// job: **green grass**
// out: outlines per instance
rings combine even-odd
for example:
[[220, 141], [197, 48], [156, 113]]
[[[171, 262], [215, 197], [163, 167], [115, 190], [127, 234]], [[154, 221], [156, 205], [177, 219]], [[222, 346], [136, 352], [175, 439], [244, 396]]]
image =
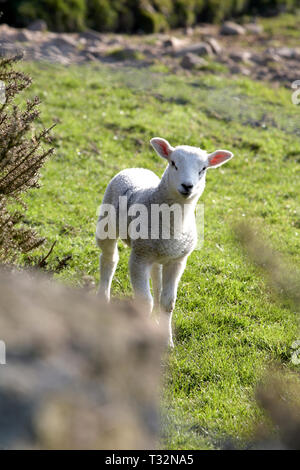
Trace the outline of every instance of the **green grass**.
[[[290, 348], [298, 333], [296, 316], [287, 303], [275, 297], [237, 245], [232, 228], [234, 223], [248, 219], [252, 226], [260, 226], [275, 247], [299, 267], [300, 256], [299, 171], [300, 165], [299, 108], [291, 103], [291, 91], [241, 78], [228, 80], [215, 75], [184, 77], [172, 75], [156, 69], [112, 69], [94, 65], [65, 68], [58, 66], [21, 64], [35, 79], [28, 96], [38, 94], [43, 100], [42, 123], [49, 126], [54, 118], [58, 123], [55, 133], [56, 156], [47, 163], [42, 176], [42, 188], [31, 193], [28, 198], [28, 219], [47, 240], [47, 245], [34, 256], [44, 254], [53, 241], [57, 243], [49, 260], [51, 268], [65, 255], [73, 255], [69, 266], [56, 276], [64, 282], [81, 285], [86, 274], [98, 281], [98, 250], [94, 243], [96, 212], [107, 184], [115, 173], [126, 167], [141, 166], [162, 174], [165, 164], [149, 146], [150, 137], [159, 135], [169, 140], [172, 145], [187, 143], [212, 151], [218, 148], [227, 148], [235, 153], [234, 159], [220, 169], [209, 172], [206, 189], [202, 199], [205, 204], [205, 240], [203, 248], [191, 255], [180, 285], [174, 317], [176, 336], [175, 348], [164, 361], [164, 380], [161, 447], [175, 449], [218, 448], [223, 439], [229, 436], [242, 444], [263, 417], [254, 400], [255, 386], [271, 363], [278, 362], [291, 369]], [[127, 265], [129, 251], [120, 244], [120, 260], [113, 284], [113, 296], [123, 296], [131, 294]]]
[[300, 14], [300, 9], [296, 13], [288, 13], [280, 15], [270, 18], [260, 18], [260, 22], [263, 24], [265, 31], [270, 38], [274, 38], [274, 41], [280, 40], [280, 44], [277, 45], [283, 45], [282, 39], [284, 38], [284, 46], [297, 46], [298, 48], [299, 40]]

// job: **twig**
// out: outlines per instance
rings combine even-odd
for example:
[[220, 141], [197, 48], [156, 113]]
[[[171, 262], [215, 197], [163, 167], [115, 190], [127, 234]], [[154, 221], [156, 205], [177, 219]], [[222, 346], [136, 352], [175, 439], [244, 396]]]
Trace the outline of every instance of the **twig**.
[[46, 267], [45, 266], [46, 263], [45, 263], [47, 259], [50, 255], [52, 252], [55, 245], [57, 241], [55, 240], [52, 245], [49, 251], [45, 257], [41, 259], [41, 260], [38, 264], [37, 266], [40, 268]]

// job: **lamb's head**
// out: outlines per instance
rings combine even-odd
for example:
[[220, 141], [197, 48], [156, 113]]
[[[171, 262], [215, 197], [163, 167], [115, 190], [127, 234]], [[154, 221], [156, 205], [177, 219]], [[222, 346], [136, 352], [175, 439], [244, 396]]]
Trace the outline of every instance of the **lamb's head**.
[[205, 185], [205, 177], [207, 169], [218, 167], [233, 157], [232, 152], [225, 150], [217, 150], [210, 154], [200, 148], [182, 145], [174, 148], [164, 139], [160, 138], [153, 138], [150, 142], [153, 147], [160, 156], [166, 159], [169, 163], [168, 167], [166, 171], [168, 176], [168, 183], [172, 192], [182, 198], [189, 199], [198, 198], [203, 192]]

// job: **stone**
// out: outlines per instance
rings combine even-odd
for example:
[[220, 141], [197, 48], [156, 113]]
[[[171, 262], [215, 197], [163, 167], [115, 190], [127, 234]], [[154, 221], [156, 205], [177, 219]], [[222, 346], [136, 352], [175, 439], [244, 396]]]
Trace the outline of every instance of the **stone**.
[[27, 29], [31, 31], [37, 31], [44, 32], [48, 30], [47, 24], [46, 21], [42, 20], [43, 19], [38, 19], [28, 25]]
[[163, 47], [166, 48], [170, 48], [174, 50], [174, 51], [179, 49], [185, 46], [186, 44], [186, 40], [180, 39], [175, 37], [171, 37], [169, 38], [163, 42]]
[[262, 25], [257, 23], [251, 23], [244, 25], [245, 28], [248, 33], [258, 35], [263, 33], [264, 31], [264, 29]]
[[29, 31], [27, 29], [23, 29], [19, 31], [18, 31], [16, 35], [15, 36], [15, 40], [21, 42], [29, 42], [34, 40], [35, 38], [33, 34]]
[[86, 47], [81, 50], [80, 51], [80, 55], [84, 57], [85, 57], [86, 60], [90, 60], [94, 61], [94, 60], [103, 58], [105, 55], [106, 50], [102, 47], [98, 47], [88, 46], [90, 47]]
[[230, 72], [233, 74], [241, 74], [247, 76], [249, 76], [251, 74], [250, 70], [245, 67], [237, 65], [235, 65], [230, 68]]
[[24, 59], [26, 55], [25, 51], [17, 47], [16, 47], [15, 43], [11, 42], [2, 42], [4, 43], [0, 43], [0, 57], [8, 57], [13, 55], [14, 56], [19, 60]]
[[96, 31], [89, 29], [85, 31], [84, 31], [79, 34], [79, 37], [91, 42], [98, 41], [102, 41], [102, 34]]
[[5, 24], [0, 24], [0, 34], [2, 38], [2, 36], [6, 36], [13, 35], [16, 31], [16, 29], [11, 27], [4, 23]]
[[53, 38], [48, 41], [43, 43], [42, 46], [43, 51], [47, 54], [47, 51], [54, 53], [54, 50], [56, 54], [65, 57], [75, 54], [77, 51], [76, 42], [71, 38], [66, 38], [60, 35]]
[[264, 58], [265, 58], [266, 63], [271, 62], [282, 62], [282, 58], [274, 52], [266, 54], [265, 54]]
[[5, 24], [1, 24], [0, 27], [0, 41], [3, 42], [12, 42], [17, 40], [16, 37], [17, 39], [18, 30], [9, 26]]
[[199, 42], [201, 43], [192, 44], [188, 46], [178, 50], [175, 53], [176, 56], [183, 56], [189, 53], [197, 54], [198, 55], [203, 56], [208, 55], [212, 56], [213, 54], [212, 48], [209, 44], [204, 42]]
[[293, 59], [297, 57], [298, 55], [300, 58], [300, 54], [299, 49], [294, 48], [290, 47], [279, 47], [281, 48], [276, 48], [275, 51], [278, 56], [285, 59]]
[[185, 37], [186, 36], [192, 36], [194, 32], [193, 28], [188, 26], [189, 27], [185, 27], [184, 30]]
[[106, 46], [116, 46], [120, 45], [120, 41], [118, 39], [112, 38], [113, 39], [109, 39], [106, 44], [108, 45]]
[[206, 41], [206, 43], [208, 43], [214, 53], [218, 55], [222, 52], [222, 48], [219, 42], [214, 38], [207, 38]]
[[265, 54], [261, 54], [254, 53], [250, 54], [249, 60], [250, 60], [255, 63], [262, 66], [267, 65], [267, 64], [269, 60], [269, 56]]
[[9, 31], [14, 28], [12, 28], [5, 23], [1, 24], [0, 25], [0, 33], [5, 33], [9, 32]]
[[236, 23], [230, 21], [226, 21], [222, 26], [220, 30], [220, 34], [225, 35], [244, 35], [246, 32], [245, 28], [242, 26]]
[[189, 70], [196, 69], [200, 69], [206, 66], [207, 66], [208, 62], [204, 59], [195, 54], [191, 53], [186, 53], [183, 57], [180, 63], [180, 65], [184, 68]]
[[234, 61], [237, 62], [241, 62], [248, 63], [251, 57], [251, 53], [247, 51], [235, 51], [231, 53], [229, 57]]
[[62, 46], [63, 47], [68, 47], [77, 48], [78, 44], [78, 40], [74, 37], [66, 33], [58, 35], [55, 38], [54, 36], [53, 42], [55, 42], [57, 46], [58, 47]]

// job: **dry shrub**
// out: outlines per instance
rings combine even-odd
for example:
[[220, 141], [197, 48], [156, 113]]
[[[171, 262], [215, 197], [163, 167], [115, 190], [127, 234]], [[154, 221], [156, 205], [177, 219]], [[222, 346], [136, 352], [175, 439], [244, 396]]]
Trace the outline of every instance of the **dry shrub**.
[[26, 206], [21, 196], [30, 189], [38, 187], [39, 171], [48, 156], [54, 151], [50, 148], [46, 149], [43, 143], [49, 141], [49, 129], [44, 129], [36, 134], [34, 130], [34, 123], [39, 116], [39, 99], [28, 100], [23, 109], [14, 103], [17, 96], [31, 84], [31, 78], [15, 69], [15, 63], [19, 60], [18, 56], [11, 58], [0, 58], [0, 81], [5, 84], [5, 102], [0, 105], [0, 262], [15, 261], [19, 253], [27, 252], [39, 246], [43, 241], [32, 228], [24, 225]]
[[109, 305], [101, 303], [98, 298], [80, 290], [71, 289], [44, 278], [29, 275], [0, 272], [0, 325], [1, 339], [6, 345], [6, 365], [1, 365], [0, 384], [0, 447], [14, 449], [32, 448], [37, 449], [142, 449], [155, 447], [158, 427], [158, 401], [160, 377], [160, 362], [165, 336], [154, 322], [144, 316], [137, 307], [128, 302]]

